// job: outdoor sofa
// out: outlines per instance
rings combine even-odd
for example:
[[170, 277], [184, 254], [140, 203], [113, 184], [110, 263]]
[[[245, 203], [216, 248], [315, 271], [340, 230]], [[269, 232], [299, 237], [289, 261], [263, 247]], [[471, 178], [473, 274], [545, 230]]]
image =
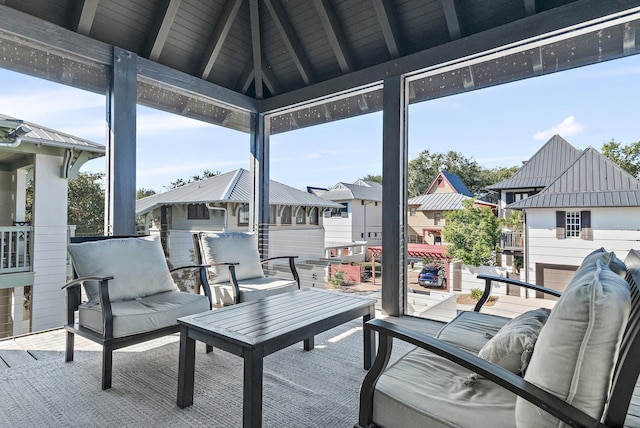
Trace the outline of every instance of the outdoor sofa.
[[[586, 257], [563, 293], [534, 285], [498, 277], [480, 276], [488, 282], [483, 298], [474, 311], [464, 311], [441, 329], [435, 338], [387, 320], [377, 319], [369, 321], [364, 327], [379, 332], [379, 346], [376, 358], [361, 387], [358, 427], [559, 427], [563, 426], [618, 427], [623, 426], [640, 369], [640, 298], [637, 285], [640, 280], [640, 252], [631, 249], [623, 264], [613, 253], [601, 248]], [[512, 320], [478, 311], [489, 296], [491, 281], [507, 282], [542, 292], [561, 296], [552, 310], [538, 309], [527, 312]], [[394, 340], [407, 342], [416, 346], [389, 365]]]

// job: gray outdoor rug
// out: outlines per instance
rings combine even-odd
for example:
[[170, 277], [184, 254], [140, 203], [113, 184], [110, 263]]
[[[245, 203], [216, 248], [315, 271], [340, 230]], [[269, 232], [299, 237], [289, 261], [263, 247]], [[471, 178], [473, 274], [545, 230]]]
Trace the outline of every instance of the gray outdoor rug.
[[[101, 353], [97, 350], [76, 350], [74, 363], [65, 363], [63, 351], [29, 349], [39, 360], [21, 366], [0, 370], [0, 426], [5, 427], [194, 427], [199, 426], [222, 427], [242, 426], [242, 359], [218, 349], [206, 355], [203, 343], [197, 343], [194, 405], [182, 410], [176, 406], [179, 335], [172, 336], [116, 351], [113, 364], [113, 388], [101, 391]], [[366, 372], [363, 368], [361, 320], [355, 320], [315, 337], [316, 348], [310, 352], [303, 351], [300, 343], [266, 357], [264, 365], [263, 412], [263, 427], [352, 427], [357, 420], [359, 389]], [[81, 346], [85, 341], [78, 337], [75, 342]], [[55, 341], [65, 337], [58, 332]], [[48, 349], [63, 349], [59, 346]]]

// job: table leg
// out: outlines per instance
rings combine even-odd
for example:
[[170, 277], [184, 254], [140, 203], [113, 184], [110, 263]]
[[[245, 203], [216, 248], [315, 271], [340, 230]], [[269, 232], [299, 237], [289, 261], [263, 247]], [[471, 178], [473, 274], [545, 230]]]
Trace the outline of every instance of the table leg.
[[303, 347], [305, 351], [309, 351], [314, 349], [314, 342], [315, 344], [314, 336], [312, 336], [309, 338], [304, 340], [304, 344]]
[[253, 350], [247, 350], [244, 355], [244, 372], [243, 395], [243, 428], [258, 428], [262, 426], [262, 405], [263, 383], [263, 349], [255, 349]]
[[188, 328], [181, 325], [180, 330], [179, 368], [178, 380], [177, 405], [181, 408], [187, 407], [193, 404], [194, 386], [195, 352], [195, 340], [188, 337]]
[[364, 362], [364, 369], [367, 370], [371, 368], [372, 363], [375, 358], [376, 354], [375, 345], [374, 347], [375, 339], [375, 334], [373, 330], [364, 328], [364, 324], [371, 319], [375, 317], [375, 311], [374, 314], [370, 314], [363, 316], [363, 322]]

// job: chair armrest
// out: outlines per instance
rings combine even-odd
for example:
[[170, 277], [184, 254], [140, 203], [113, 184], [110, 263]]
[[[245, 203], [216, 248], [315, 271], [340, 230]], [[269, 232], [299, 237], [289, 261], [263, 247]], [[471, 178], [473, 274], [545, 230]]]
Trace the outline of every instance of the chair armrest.
[[87, 281], [99, 281], [108, 280], [106, 281], [113, 279], [113, 276], [104, 277], [94, 276], [89, 276], [87, 277], [80, 277], [66, 283], [61, 289], [63, 290], [71, 288], [82, 285]]
[[494, 281], [517, 286], [537, 291], [557, 297], [560, 297], [562, 293], [559, 291], [529, 283], [509, 278], [499, 276], [480, 274], [476, 278], [485, 280], [485, 288], [482, 296], [474, 308], [474, 312], [479, 312], [482, 307], [489, 297], [490, 296], [492, 283]]
[[[208, 267], [220, 265], [225, 265], [225, 263], [216, 263], [212, 264], [198, 264], [182, 266], [170, 269], [170, 273], [186, 269], [198, 269], [198, 273], [199, 285], [204, 289], [205, 295], [209, 300], [211, 310], [212, 306], [212, 295], [208, 279], [206, 270]], [[200, 294], [200, 289], [196, 286], [195, 288], [196, 294]]]
[[102, 310], [103, 326], [103, 338], [113, 338], [113, 318], [111, 304], [108, 289], [108, 281], [113, 279], [113, 276], [100, 277], [98, 276], [89, 276], [75, 279], [65, 284], [62, 288], [66, 293], [66, 302], [67, 324], [72, 325], [75, 321], [75, 313], [80, 303], [80, 289], [76, 288], [82, 285], [87, 281], [99, 281], [99, 299]]
[[279, 259], [288, 259], [289, 263], [290, 270], [294, 278], [294, 279], [297, 283], [298, 289], [300, 289], [300, 279], [295, 265], [295, 261], [294, 260], [299, 257], [297, 256], [275, 256], [277, 257], [272, 257], [261, 260], [261, 264], [264, 264], [266, 262]]
[[559, 398], [501, 367], [482, 359], [475, 355], [435, 338], [381, 319], [372, 319], [365, 324], [365, 330], [373, 330], [379, 333], [379, 346], [377, 355], [372, 367], [364, 379], [360, 396], [360, 410], [358, 427], [371, 427], [373, 410], [373, 395], [376, 383], [388, 364], [394, 338], [412, 344], [449, 360], [476, 373], [523, 398], [568, 424], [575, 427], [606, 427], [597, 420]]

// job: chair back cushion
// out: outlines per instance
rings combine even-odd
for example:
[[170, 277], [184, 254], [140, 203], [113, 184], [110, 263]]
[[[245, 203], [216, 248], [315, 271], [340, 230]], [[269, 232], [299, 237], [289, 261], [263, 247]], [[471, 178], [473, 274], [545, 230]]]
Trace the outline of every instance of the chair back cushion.
[[[201, 240], [203, 261], [205, 264], [234, 262], [239, 263], [235, 268], [236, 278], [240, 280], [264, 277], [264, 273], [260, 261], [260, 256], [258, 250], [256, 234], [247, 232], [208, 232], [200, 235]], [[212, 266], [209, 270], [210, 275], [209, 282], [215, 284], [230, 281], [227, 266]]]
[[[582, 265], [556, 304], [540, 333], [524, 378], [585, 412], [596, 419], [601, 419], [607, 400], [621, 340], [630, 312], [630, 295], [628, 283], [598, 259], [590, 265]], [[563, 425], [554, 417], [519, 397], [516, 406], [517, 427], [558, 427]]]
[[[140, 238], [117, 238], [81, 243], [69, 244], [68, 249], [77, 275], [81, 277], [90, 276], [114, 276], [113, 280], [109, 281], [109, 296], [111, 301], [125, 300], [139, 298], [167, 291], [178, 290], [169, 271], [159, 237], [142, 237]], [[85, 287], [88, 298], [92, 301], [97, 301], [99, 297], [98, 282], [86, 282]]]

